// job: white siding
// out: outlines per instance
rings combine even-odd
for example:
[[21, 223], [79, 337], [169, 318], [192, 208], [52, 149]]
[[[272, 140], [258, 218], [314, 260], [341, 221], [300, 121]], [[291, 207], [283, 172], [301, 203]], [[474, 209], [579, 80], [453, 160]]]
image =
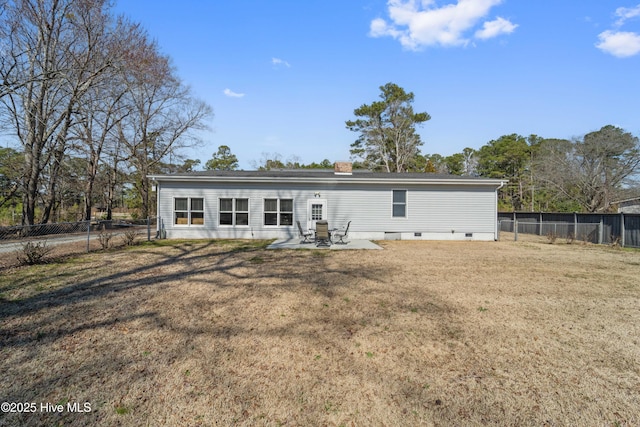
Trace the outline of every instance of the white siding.
[[[350, 231], [352, 238], [385, 239], [385, 233], [400, 233], [401, 238], [436, 239], [466, 238], [491, 240], [495, 237], [496, 219], [496, 185], [400, 185], [392, 183], [381, 185], [344, 183], [338, 185], [288, 184], [218, 184], [202, 182], [175, 182], [163, 181], [159, 187], [159, 216], [169, 238], [284, 238], [297, 236], [298, 232], [295, 222], [299, 221], [306, 228], [307, 214], [307, 201], [319, 192], [321, 198], [327, 200], [329, 227], [341, 227], [352, 221]], [[203, 226], [178, 226], [173, 224], [173, 201], [175, 197], [204, 197], [205, 222]], [[219, 198], [250, 198], [249, 226], [228, 227], [218, 225]], [[289, 198], [294, 200], [294, 225], [285, 227], [263, 226], [263, 202], [264, 198]], [[406, 218], [392, 218], [392, 191], [394, 190], [407, 190]], [[473, 237], [464, 237], [471, 232]]]

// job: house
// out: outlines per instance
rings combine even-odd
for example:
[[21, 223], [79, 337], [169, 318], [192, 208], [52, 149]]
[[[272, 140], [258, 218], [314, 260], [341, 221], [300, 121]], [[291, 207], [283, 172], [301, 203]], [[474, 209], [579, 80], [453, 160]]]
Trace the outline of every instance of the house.
[[618, 213], [640, 213], [640, 197], [635, 197], [637, 198], [632, 198], [624, 200], [617, 201], [612, 203], [612, 205], [618, 205], [618, 210], [617, 208]]
[[497, 191], [505, 184], [504, 180], [435, 175], [420, 173], [375, 173], [367, 171], [352, 171], [350, 162], [337, 162], [335, 170], [208, 171], [166, 175], [149, 175], [156, 187], [157, 195], [158, 229], [161, 236], [169, 238], [244, 238], [271, 239], [296, 238], [298, 234], [297, 221], [304, 228], [313, 229], [317, 220], [328, 220], [330, 227], [342, 227], [351, 220], [350, 239], [467, 240], [497, 240]]

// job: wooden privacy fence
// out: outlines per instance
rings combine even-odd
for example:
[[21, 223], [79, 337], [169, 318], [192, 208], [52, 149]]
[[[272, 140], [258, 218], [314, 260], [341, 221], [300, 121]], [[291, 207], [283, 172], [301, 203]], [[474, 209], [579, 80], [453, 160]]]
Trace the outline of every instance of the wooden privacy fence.
[[570, 238], [600, 244], [618, 244], [624, 247], [640, 248], [640, 214], [620, 213], [615, 214], [601, 213], [555, 213], [533, 212], [498, 212], [499, 231], [503, 231], [530, 234], [535, 234], [543, 236], [550, 235], [560, 238]]

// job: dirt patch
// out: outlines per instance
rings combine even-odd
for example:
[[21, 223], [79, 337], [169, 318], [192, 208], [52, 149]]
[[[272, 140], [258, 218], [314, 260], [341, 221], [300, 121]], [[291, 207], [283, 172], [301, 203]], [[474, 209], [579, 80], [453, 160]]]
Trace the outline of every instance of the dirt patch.
[[[0, 281], [0, 367], [3, 377], [0, 392], [5, 402], [36, 402], [38, 411], [26, 414], [0, 413], [0, 425], [439, 425], [638, 425], [640, 378], [639, 253], [589, 245], [549, 244], [542, 240], [488, 242], [381, 242], [384, 251], [272, 251], [259, 242], [162, 242], [114, 252], [89, 254], [50, 265], [8, 269]], [[74, 404], [91, 404], [88, 413], [42, 412], [40, 404]]]

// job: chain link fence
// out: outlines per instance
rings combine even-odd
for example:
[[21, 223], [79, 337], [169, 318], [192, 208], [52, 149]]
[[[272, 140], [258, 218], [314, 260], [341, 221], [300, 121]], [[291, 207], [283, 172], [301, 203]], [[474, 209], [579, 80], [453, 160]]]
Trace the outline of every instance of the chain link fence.
[[517, 241], [518, 234], [533, 234], [547, 237], [551, 240], [562, 239], [569, 241], [575, 240], [597, 244], [601, 242], [600, 223], [583, 223], [549, 222], [539, 223], [508, 220], [499, 220], [499, 230], [505, 232], [514, 233], [514, 237]]
[[0, 227], [0, 241], [11, 241], [48, 236], [57, 236], [67, 234], [74, 234], [83, 232], [87, 232], [91, 225], [91, 221], [83, 221], [81, 222], [74, 222], [52, 223], [22, 226]]
[[0, 256], [4, 257], [9, 253], [23, 250], [28, 243], [52, 247], [73, 247], [72, 252], [67, 251], [66, 253], [72, 253], [89, 252], [92, 248], [105, 249], [118, 244], [131, 244], [141, 240], [149, 241], [155, 237], [156, 217], [152, 217], [141, 220], [114, 220], [110, 221], [104, 220], [99, 220], [40, 224], [23, 226], [0, 227]]
[[580, 240], [597, 244], [619, 245], [623, 247], [640, 248], [640, 214], [632, 213], [564, 213], [529, 212], [502, 212], [498, 214], [499, 230], [507, 232], [519, 233], [561, 238]]

